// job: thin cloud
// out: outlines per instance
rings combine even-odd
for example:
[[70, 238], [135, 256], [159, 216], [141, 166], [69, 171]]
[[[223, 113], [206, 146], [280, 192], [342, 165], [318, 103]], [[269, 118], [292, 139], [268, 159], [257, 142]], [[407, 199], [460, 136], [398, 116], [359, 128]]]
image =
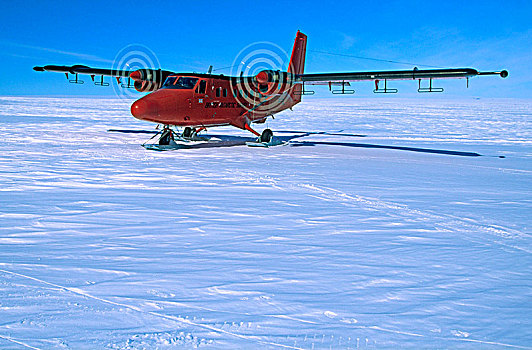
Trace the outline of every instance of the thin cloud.
[[85, 61], [94, 61], [108, 63], [113, 63], [113, 61], [108, 59], [103, 58], [94, 55], [74, 52], [43, 47], [36, 46], [23, 44], [8, 42], [3, 42], [3, 44], [37, 51], [54, 53], [68, 56], [78, 58]]

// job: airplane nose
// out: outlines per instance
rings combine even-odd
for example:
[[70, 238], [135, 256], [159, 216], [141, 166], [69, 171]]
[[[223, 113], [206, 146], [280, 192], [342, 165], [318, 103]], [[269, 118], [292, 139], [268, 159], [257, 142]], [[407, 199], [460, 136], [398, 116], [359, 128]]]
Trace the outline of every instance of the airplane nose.
[[155, 102], [149, 101], [144, 100], [146, 99], [141, 99], [134, 102], [131, 107], [131, 112], [134, 117], [138, 119], [144, 119], [151, 116], [156, 116], [158, 112], [158, 106]]

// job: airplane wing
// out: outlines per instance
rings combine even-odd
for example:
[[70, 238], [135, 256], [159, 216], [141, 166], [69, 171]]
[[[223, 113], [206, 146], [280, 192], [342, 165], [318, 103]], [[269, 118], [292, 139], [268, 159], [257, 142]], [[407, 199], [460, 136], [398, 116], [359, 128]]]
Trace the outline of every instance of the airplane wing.
[[[50, 65], [33, 67], [33, 70], [40, 72], [48, 71], [49, 72], [60, 72], [65, 74], [70, 83], [82, 84], [85, 82], [78, 78], [78, 74], [83, 74], [90, 75], [93, 82], [97, 85], [104, 86], [110, 85], [104, 82], [104, 76], [116, 77], [117, 83], [126, 88], [134, 88], [140, 92], [153, 91], [161, 87], [164, 82], [169, 75], [175, 74], [174, 72], [158, 69], [154, 69], [122, 70], [110, 69], [94, 68], [83, 65], [64, 66]], [[127, 78], [127, 85], [122, 83], [121, 78]], [[75, 75], [75, 79], [70, 79], [69, 74]], [[95, 80], [96, 75], [100, 77], [99, 81]]]
[[465, 78], [480, 75], [499, 75], [504, 78], [509, 74], [504, 70], [500, 72], [480, 72], [471, 68], [454, 68], [452, 69], [439, 69], [421, 70], [417, 69], [409, 70], [384, 71], [364, 72], [329, 73], [307, 74], [301, 74], [296, 76], [296, 80], [303, 82], [343, 81], [380, 80], [388, 80], [427, 79], [450, 78]]
[[82, 74], [99, 75], [121, 77], [128, 77], [132, 71], [126, 70], [118, 70], [108, 69], [92, 68], [87, 66], [81, 65], [65, 66], [48, 65], [44, 66], [37, 66], [32, 69], [40, 72], [46, 71], [53, 72], [60, 72], [74, 74]]
[[[422, 70], [415, 68], [411, 70], [378, 71], [368, 72], [351, 72], [329, 73], [305, 74], [298, 74], [295, 78], [296, 83], [301, 82], [307, 85], [330, 85], [328, 87], [341, 85], [344, 92], [344, 86], [350, 86], [349, 82], [362, 81], [367, 81], [371, 80], [375, 81], [376, 88], [373, 92], [397, 92], [397, 90], [387, 88], [386, 84], [387, 80], [419, 80], [419, 92], [438, 92], [444, 90], [440, 88], [432, 88], [432, 79], [451, 78], [465, 78], [469, 79], [470, 77], [486, 75], [499, 75], [503, 78], [508, 77], [508, 73], [505, 69], [499, 72], [480, 72], [472, 68], [457, 68], [435, 69]], [[421, 87], [421, 80], [428, 79], [430, 85], [427, 87]], [[385, 88], [379, 88], [379, 81], [385, 81]], [[336, 92], [342, 90], [332, 90]]]

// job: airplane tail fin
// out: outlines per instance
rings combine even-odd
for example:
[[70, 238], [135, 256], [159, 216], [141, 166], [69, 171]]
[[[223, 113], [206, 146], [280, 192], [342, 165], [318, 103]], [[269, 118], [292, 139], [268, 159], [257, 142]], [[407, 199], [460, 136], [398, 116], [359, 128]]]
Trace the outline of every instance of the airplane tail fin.
[[[288, 69], [288, 73], [297, 74], [303, 74], [304, 70], [306, 50], [307, 36], [299, 31], [298, 31], [296, 35], [295, 41]], [[302, 84], [295, 84], [291, 95], [293, 99], [296, 103], [301, 101]]]
[[303, 74], [304, 70], [306, 49], [307, 36], [299, 31], [298, 31], [296, 35], [295, 41], [288, 70], [289, 73], [298, 74]]

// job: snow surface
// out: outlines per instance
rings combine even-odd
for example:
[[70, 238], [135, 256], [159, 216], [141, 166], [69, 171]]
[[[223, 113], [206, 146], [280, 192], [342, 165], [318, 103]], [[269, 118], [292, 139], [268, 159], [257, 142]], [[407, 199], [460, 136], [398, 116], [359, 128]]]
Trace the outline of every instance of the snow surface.
[[[131, 118], [127, 101], [106, 99], [0, 97], [0, 349], [161, 349], [202, 347], [219, 349], [252, 348], [339, 349], [454, 348], [532, 348], [532, 246], [530, 225], [532, 209], [532, 102], [528, 100], [433, 100], [422, 97], [415, 99], [356, 99], [309, 100], [279, 115], [267, 125], [276, 130], [339, 131], [368, 135], [364, 138], [318, 135], [299, 139], [309, 144], [258, 149], [244, 146], [157, 152], [140, 147], [150, 135], [107, 133], [107, 128], [152, 129], [153, 125]], [[484, 156], [459, 156], [380, 148], [364, 148], [360, 144], [474, 152]], [[236, 129], [220, 128], [208, 132], [231, 135], [248, 135]]]

